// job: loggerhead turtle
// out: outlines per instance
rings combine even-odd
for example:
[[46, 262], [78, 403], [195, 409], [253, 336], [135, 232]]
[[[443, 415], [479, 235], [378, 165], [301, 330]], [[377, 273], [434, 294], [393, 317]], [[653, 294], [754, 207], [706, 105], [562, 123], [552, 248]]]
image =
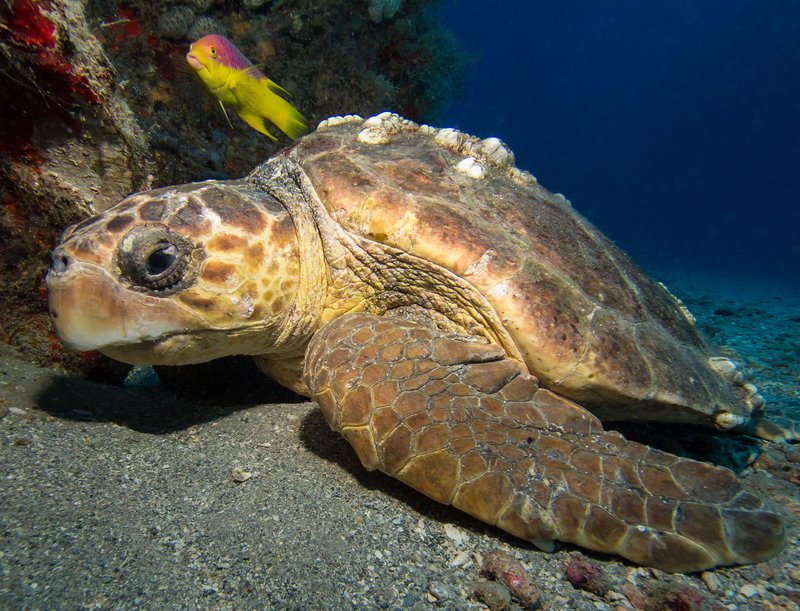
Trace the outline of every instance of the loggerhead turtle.
[[603, 419], [664, 421], [764, 432], [763, 400], [730, 360], [715, 355], [696, 329], [690, 314], [663, 286], [652, 281], [562, 198], [543, 189], [530, 174], [514, 168], [512, 152], [496, 138], [480, 140], [451, 129], [433, 129], [385, 112], [373, 118], [335, 117], [240, 180], [209, 181], [134, 194], [101, 214], [67, 230], [47, 276], [51, 314], [60, 339], [75, 351], [93, 349], [132, 364], [186, 364], [234, 354], [253, 355], [263, 372], [319, 404], [330, 426], [344, 435], [366, 468], [384, 471], [425, 494], [549, 550], [557, 539], [671, 571], [695, 571], [718, 565], [761, 561], [775, 554], [786, 541], [782, 519], [742, 486], [731, 471], [655, 450], [602, 428]]

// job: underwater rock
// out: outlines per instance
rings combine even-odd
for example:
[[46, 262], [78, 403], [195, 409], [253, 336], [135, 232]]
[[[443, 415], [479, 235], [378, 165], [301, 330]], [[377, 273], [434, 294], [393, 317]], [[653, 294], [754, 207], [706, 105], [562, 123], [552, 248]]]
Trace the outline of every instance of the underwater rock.
[[350, 2], [316, 0], [223, 2], [218, 0], [122, 1], [85, 2], [77, 0], [4, 0], [0, 10], [0, 98], [5, 112], [0, 127], [0, 271], [6, 279], [0, 285], [0, 309], [10, 313], [0, 324], [0, 341], [11, 343], [36, 362], [69, 362], [68, 368], [86, 371], [86, 365], [63, 352], [51, 329], [46, 310], [46, 293], [40, 282], [49, 250], [65, 227], [101, 210], [133, 191], [152, 186], [243, 175], [288, 142], [273, 143], [252, 130], [230, 111], [231, 123], [190, 74], [182, 75], [188, 44], [210, 32], [225, 33], [256, 64], [266, 63], [269, 76], [292, 93], [292, 103], [314, 124], [324, 117], [347, 113], [371, 115], [391, 107], [415, 118], [431, 121], [459, 79], [460, 52], [427, 8], [433, 1], [380, 3], [381, 28], [376, 28], [364, 2], [361, 11], [353, 11]]
[[159, 15], [157, 22], [157, 27], [158, 33], [166, 38], [174, 40], [181, 40], [187, 37], [190, 28], [195, 20], [195, 13], [193, 9], [187, 6], [171, 6]]
[[538, 606], [540, 598], [540, 592], [535, 583], [518, 560], [499, 550], [491, 550], [484, 556], [481, 568], [481, 575], [506, 586], [516, 601], [526, 609], [533, 609]]
[[189, 29], [186, 37], [190, 40], [197, 40], [207, 35], [217, 33], [215, 34], [227, 35], [227, 28], [217, 20], [212, 17], [206, 16], [201, 16], [197, 18]]
[[565, 568], [565, 574], [568, 581], [576, 588], [602, 596], [610, 589], [610, 583], [609, 579], [598, 565], [592, 562], [582, 554], [576, 552], [570, 558]]
[[24, 352], [38, 361], [73, 359], [79, 369], [86, 370], [78, 361], [63, 354], [49, 327], [40, 281], [46, 262], [45, 251], [55, 242], [64, 226], [108, 207], [121, 197], [147, 185], [146, 138], [114, 78], [114, 71], [91, 28], [82, 2], [18, 0], [0, 5], [3, 28], [0, 33], [0, 99], [4, 112], [0, 135], [0, 242], [0, 269], [5, 279], [0, 288], [0, 307], [4, 313], [0, 329], [0, 339], [23, 348]]
[[192, 6], [197, 13], [203, 13], [207, 11], [217, 4], [217, 0], [192, 0], [188, 3]]

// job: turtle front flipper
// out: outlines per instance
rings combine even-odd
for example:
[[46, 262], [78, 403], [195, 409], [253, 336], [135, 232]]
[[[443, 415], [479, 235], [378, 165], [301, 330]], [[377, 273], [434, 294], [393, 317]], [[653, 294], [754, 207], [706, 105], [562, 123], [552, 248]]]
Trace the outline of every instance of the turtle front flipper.
[[784, 545], [785, 535], [781, 518], [767, 509], [759, 498], [745, 491], [731, 471], [658, 451], [603, 430], [599, 421], [583, 408], [538, 386], [536, 379], [494, 344], [474, 343], [416, 322], [361, 313], [343, 316], [317, 332], [306, 353], [305, 380], [331, 427], [344, 435], [367, 469], [380, 469], [440, 502], [449, 503], [479, 519], [544, 547], [558, 539], [669, 571], [696, 571], [723, 564], [756, 562], [770, 557]]

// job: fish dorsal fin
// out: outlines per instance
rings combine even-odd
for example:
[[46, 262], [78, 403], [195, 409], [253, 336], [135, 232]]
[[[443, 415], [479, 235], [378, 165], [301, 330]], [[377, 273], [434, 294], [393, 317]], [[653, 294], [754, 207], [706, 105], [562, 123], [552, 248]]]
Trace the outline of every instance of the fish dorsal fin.
[[266, 78], [262, 70], [265, 64], [253, 64], [246, 68], [243, 72], [245, 76], [259, 80], [262, 78]]
[[253, 64], [244, 71], [244, 76], [260, 81], [264, 80], [268, 88], [272, 91], [288, 97], [292, 97], [290, 93], [286, 90], [270, 79], [263, 73], [262, 68], [266, 65], [262, 63], [263, 64]]

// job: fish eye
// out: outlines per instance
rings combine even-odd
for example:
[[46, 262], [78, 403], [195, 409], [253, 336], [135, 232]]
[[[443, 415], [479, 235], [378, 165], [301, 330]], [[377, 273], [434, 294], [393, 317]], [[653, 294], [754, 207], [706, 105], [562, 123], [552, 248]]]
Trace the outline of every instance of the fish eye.
[[209, 49], [211, 55], [214, 56], [216, 55], [216, 48], [213, 46], [212, 45]]
[[117, 262], [123, 277], [136, 288], [161, 296], [170, 295], [188, 284], [187, 277], [194, 247], [190, 241], [163, 226], [144, 225], [133, 229], [121, 240], [117, 255]]

